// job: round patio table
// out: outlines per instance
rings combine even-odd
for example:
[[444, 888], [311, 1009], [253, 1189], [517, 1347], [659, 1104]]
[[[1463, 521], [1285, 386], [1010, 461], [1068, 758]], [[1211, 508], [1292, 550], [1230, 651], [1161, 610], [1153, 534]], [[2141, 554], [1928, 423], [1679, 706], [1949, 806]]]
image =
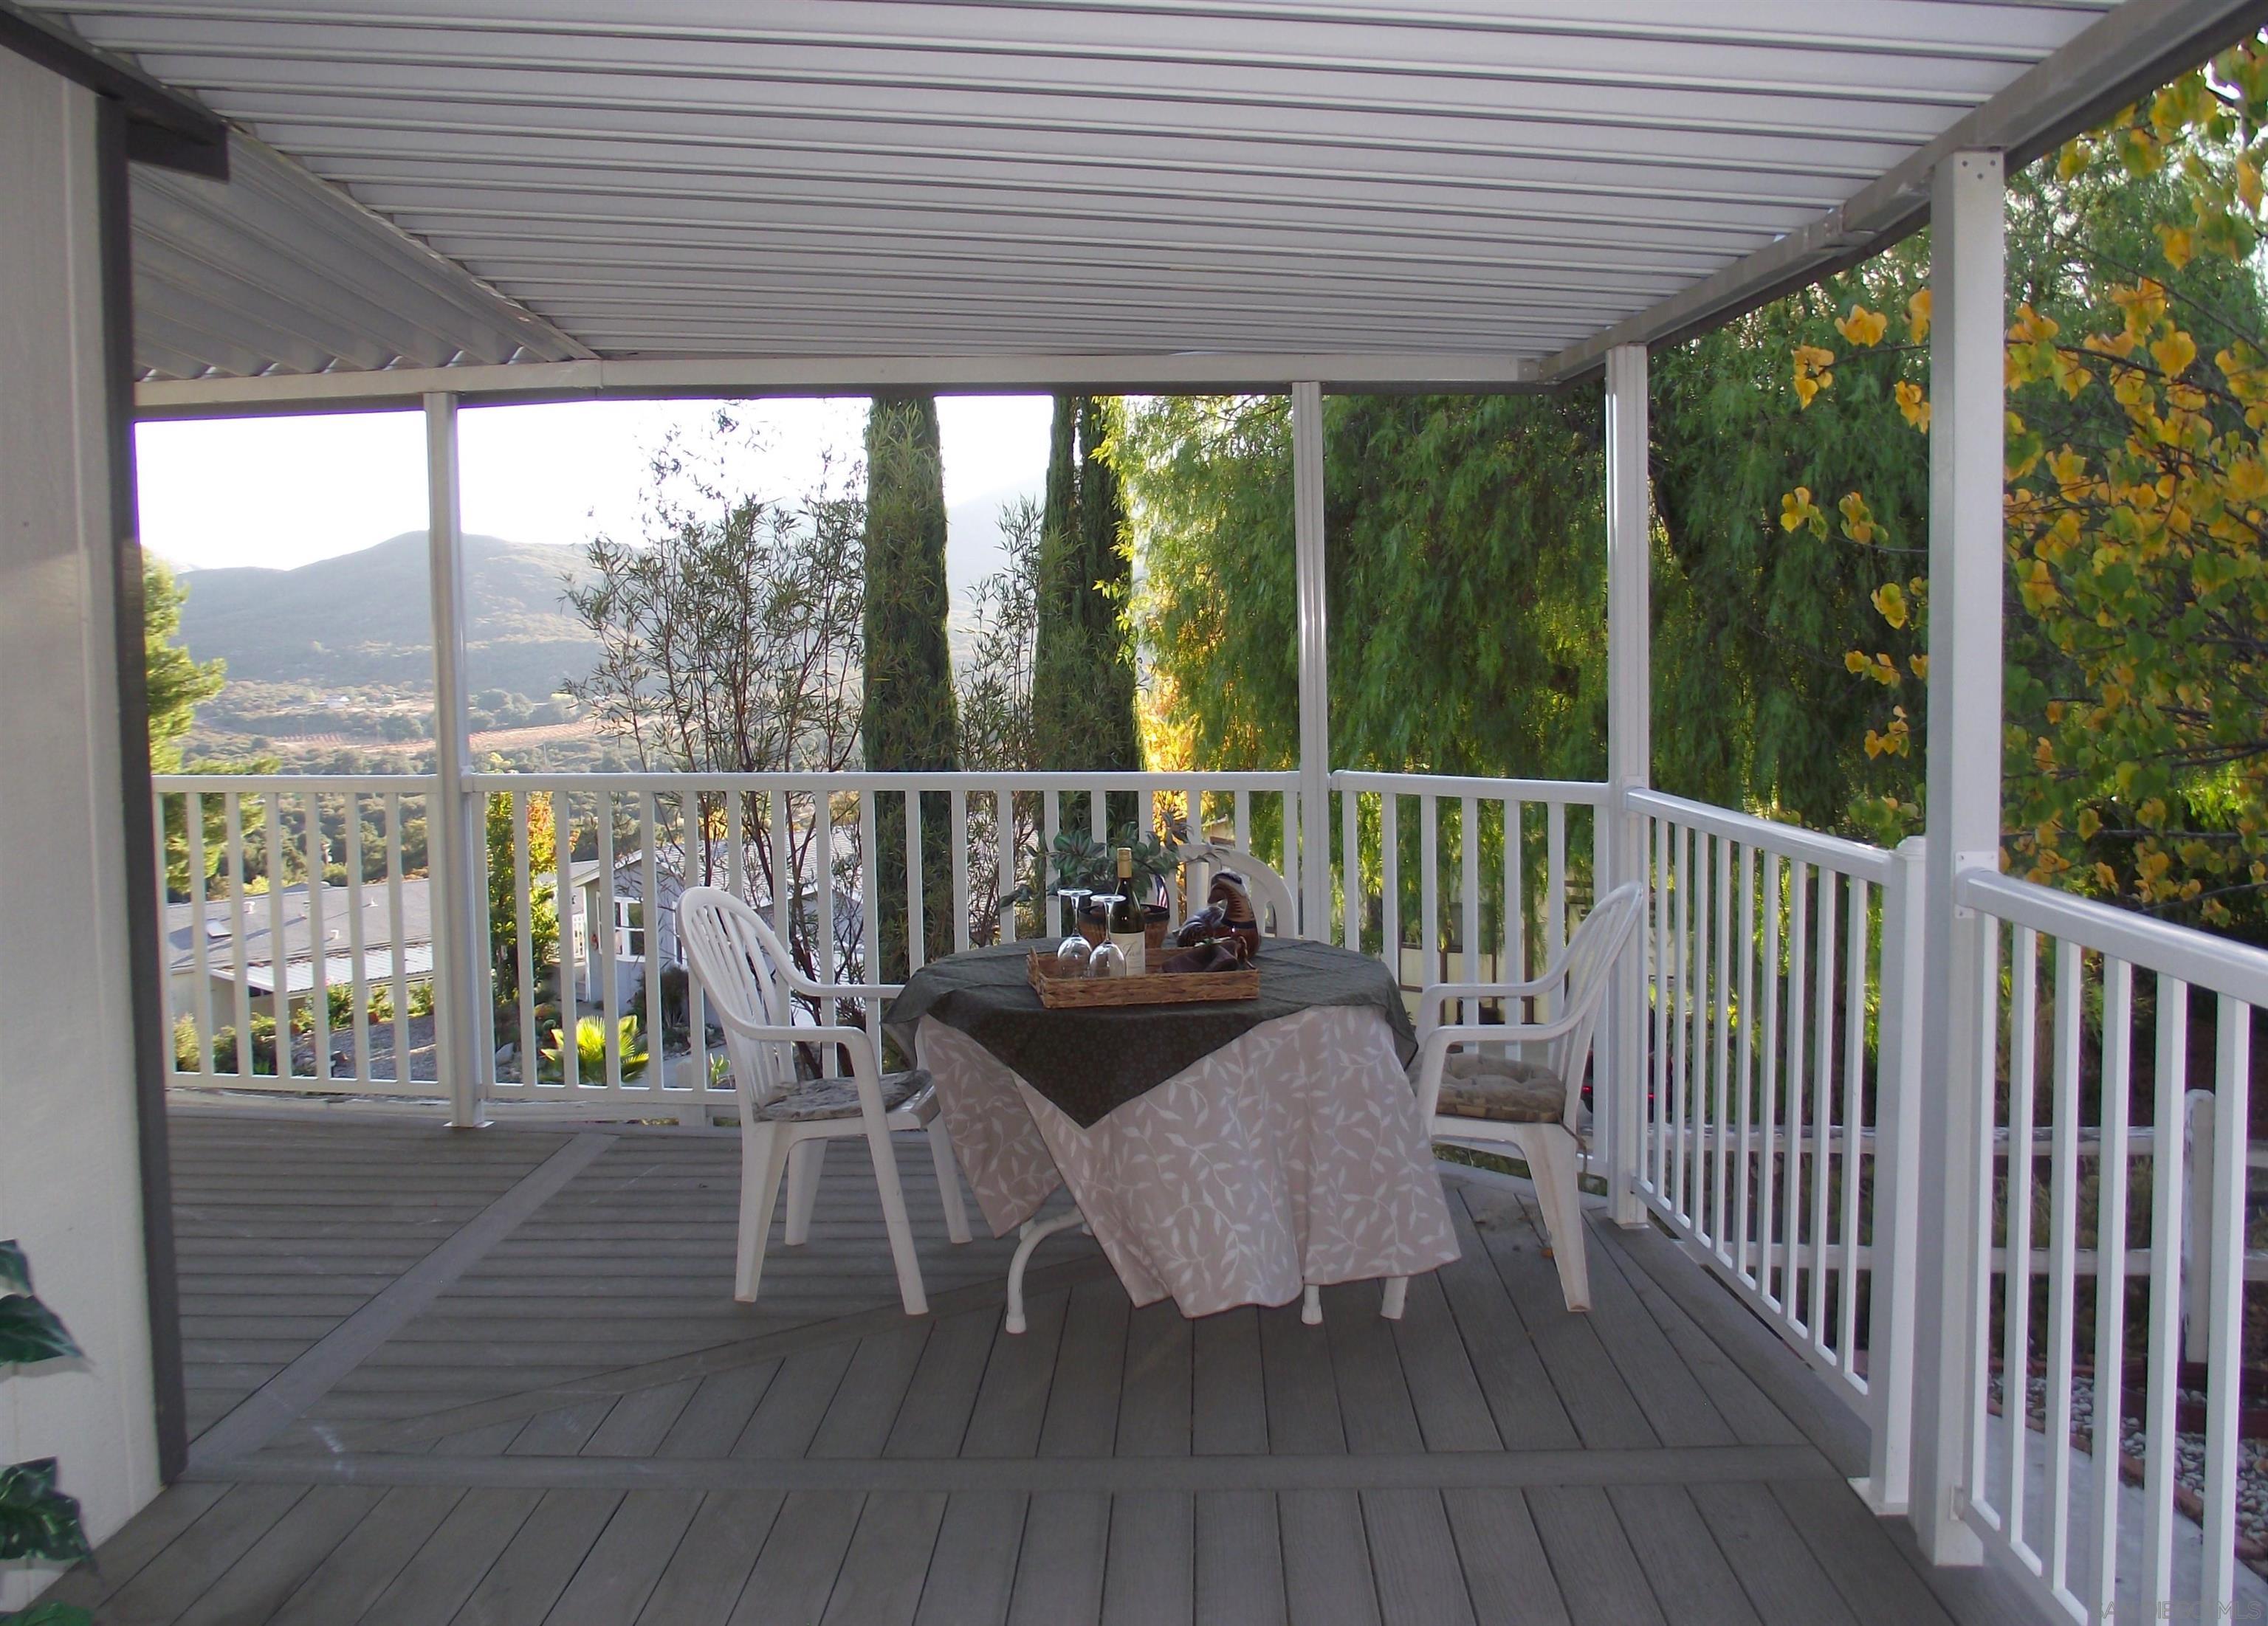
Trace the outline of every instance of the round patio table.
[[[1455, 1259], [1458, 1248], [1405, 1068], [1417, 1046], [1399, 988], [1380, 961], [1323, 943], [1270, 938], [1260, 950], [1261, 993], [1254, 1000], [1167, 1005], [1047, 1009], [1027, 981], [1028, 943], [950, 955], [915, 973], [885, 1014], [885, 1026], [932, 1074], [954, 1147], [994, 1235], [1024, 1232], [1010, 1277], [1009, 1330], [1021, 1330], [1021, 1272], [1035, 1246], [1049, 1233], [1082, 1223], [1092, 1231], [1138, 1306], [1169, 1296], [1191, 1317], [1244, 1304], [1284, 1304], [1330, 1283], [1386, 1278], [1388, 1313], [1399, 1313], [1402, 1280]], [[1043, 1221], [1035, 1217], [1057, 1186], [1068, 1186], [1075, 1207]]]

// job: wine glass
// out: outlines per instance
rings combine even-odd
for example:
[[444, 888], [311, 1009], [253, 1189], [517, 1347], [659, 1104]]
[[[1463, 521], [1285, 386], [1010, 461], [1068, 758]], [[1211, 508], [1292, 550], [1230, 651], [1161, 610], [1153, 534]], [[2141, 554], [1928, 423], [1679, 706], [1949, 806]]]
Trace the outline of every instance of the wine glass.
[[1058, 897], [1068, 901], [1071, 907], [1070, 932], [1075, 934], [1080, 933], [1080, 924], [1087, 901], [1094, 895], [1091, 889], [1079, 888], [1060, 888], [1057, 894]]

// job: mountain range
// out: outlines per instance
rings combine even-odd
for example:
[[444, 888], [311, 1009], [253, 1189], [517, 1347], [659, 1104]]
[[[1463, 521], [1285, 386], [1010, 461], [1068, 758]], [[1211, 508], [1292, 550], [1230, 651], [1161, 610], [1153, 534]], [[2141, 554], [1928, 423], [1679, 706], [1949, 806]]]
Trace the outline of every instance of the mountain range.
[[[244, 567], [185, 571], [182, 638], [194, 658], [225, 659], [231, 680], [342, 688], [381, 684], [412, 690], [430, 688], [431, 674], [426, 533], [403, 533], [370, 548], [287, 569]], [[583, 571], [580, 548], [468, 534], [464, 540], [468, 690], [500, 688], [538, 699], [590, 670], [597, 644], [563, 603], [563, 585]], [[1003, 563], [998, 511], [1033, 488], [989, 492], [948, 510], [948, 579], [957, 626], [972, 604], [975, 585]]]

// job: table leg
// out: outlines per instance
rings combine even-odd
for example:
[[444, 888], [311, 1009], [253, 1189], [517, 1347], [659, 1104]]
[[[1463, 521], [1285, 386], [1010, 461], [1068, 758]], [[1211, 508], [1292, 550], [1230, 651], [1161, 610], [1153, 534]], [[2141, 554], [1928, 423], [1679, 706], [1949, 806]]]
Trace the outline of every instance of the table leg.
[[1381, 1313], [1382, 1318], [1393, 1321], [1403, 1319], [1408, 1285], [1408, 1277], [1393, 1277], [1386, 1279], [1383, 1288]]
[[1010, 1335], [1021, 1335], [1027, 1328], [1023, 1296], [1023, 1277], [1029, 1259], [1039, 1244], [1048, 1237], [1065, 1230], [1085, 1225], [1084, 1217], [1075, 1205], [1048, 1219], [1028, 1219], [1019, 1228], [1020, 1241], [1011, 1264], [1008, 1278], [1005, 1329]]
[[1304, 1287], [1301, 1316], [1303, 1323], [1309, 1326], [1320, 1326], [1323, 1319], [1320, 1299], [1320, 1289], [1316, 1284], [1309, 1284]]

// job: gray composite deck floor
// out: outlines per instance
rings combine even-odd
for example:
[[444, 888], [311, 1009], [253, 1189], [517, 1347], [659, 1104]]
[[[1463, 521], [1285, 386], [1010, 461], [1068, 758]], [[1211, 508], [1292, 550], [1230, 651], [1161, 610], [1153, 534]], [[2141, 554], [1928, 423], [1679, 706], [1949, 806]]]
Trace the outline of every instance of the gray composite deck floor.
[[1001, 1330], [1007, 1242], [946, 1243], [924, 1149], [909, 1144], [902, 1164], [933, 1312], [916, 1321], [900, 1312], [862, 1148], [835, 1146], [808, 1246], [772, 1248], [760, 1307], [730, 1299], [737, 1143], [666, 1130], [493, 1129], [467, 1135], [379, 1122], [176, 1115], [173, 1122], [177, 1229], [194, 1445], [192, 1471], [55, 1589], [113, 1626], [482, 1622], [558, 1626], [1236, 1622], [1437, 1626], [1506, 1622], [1895, 1623], [2030, 1619], [1981, 1575], [1925, 1571], [1898, 1527], [1874, 1520], [1844, 1481], [1862, 1466], [1863, 1438], [1841, 1403], [1660, 1235], [1592, 1227], [1593, 1313], [1566, 1315], [1522, 1184], [1451, 1174], [1464, 1257], [1413, 1288], [1401, 1324], [1379, 1320], [1374, 1284], [1327, 1290], [1323, 1327], [1302, 1326], [1295, 1306], [1185, 1321], [1167, 1305], [1134, 1310], [1091, 1242], [1071, 1234], [1035, 1261], [1028, 1333]]

